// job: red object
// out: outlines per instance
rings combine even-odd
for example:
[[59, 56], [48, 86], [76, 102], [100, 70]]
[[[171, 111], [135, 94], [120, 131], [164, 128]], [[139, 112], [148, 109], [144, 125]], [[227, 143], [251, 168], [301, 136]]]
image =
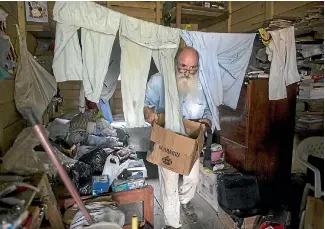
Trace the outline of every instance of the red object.
[[97, 109], [97, 104], [91, 101], [90, 101], [86, 98], [85, 97], [86, 103], [86, 105], [88, 109]]
[[285, 229], [284, 225], [282, 224], [277, 225], [273, 225], [273, 226], [267, 223], [265, 223], [259, 228], [262, 229]]
[[21, 186], [19, 187], [17, 187], [16, 191], [21, 192], [23, 192], [27, 190], [29, 188]]

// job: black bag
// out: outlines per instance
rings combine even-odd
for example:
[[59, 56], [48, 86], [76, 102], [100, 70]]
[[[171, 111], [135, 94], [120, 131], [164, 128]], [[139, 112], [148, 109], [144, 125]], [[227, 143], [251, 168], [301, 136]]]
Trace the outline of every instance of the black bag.
[[[204, 124], [206, 128], [206, 137], [204, 145], [205, 147], [204, 152], [203, 167], [212, 170], [213, 166], [212, 167], [211, 156], [212, 153], [211, 148], [213, 135], [212, 130], [209, 124], [205, 122], [201, 122], [199, 123]], [[200, 120], [196, 119], [190, 119], [190, 121], [200, 122], [198, 121]]]
[[218, 182], [217, 189], [218, 201], [220, 206], [225, 212], [230, 213], [240, 218], [254, 215], [258, 212], [260, 203], [260, 195], [257, 180], [255, 176], [250, 175], [246, 175], [238, 173], [230, 173], [228, 174], [222, 174], [218, 176]]

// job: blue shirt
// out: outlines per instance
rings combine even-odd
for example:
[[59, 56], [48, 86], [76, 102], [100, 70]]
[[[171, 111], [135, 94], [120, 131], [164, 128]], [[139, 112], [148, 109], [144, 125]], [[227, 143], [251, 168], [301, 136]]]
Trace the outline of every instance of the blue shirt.
[[[200, 83], [198, 83], [198, 92], [196, 98], [190, 98], [187, 96], [184, 98], [180, 98], [181, 109], [181, 113], [184, 119], [208, 119], [212, 122], [212, 115], [207, 103], [207, 101]], [[156, 113], [165, 113], [165, 98], [164, 81], [162, 75], [159, 73], [153, 75], [147, 84], [147, 88], [145, 98], [145, 105], [146, 107], [155, 109]]]

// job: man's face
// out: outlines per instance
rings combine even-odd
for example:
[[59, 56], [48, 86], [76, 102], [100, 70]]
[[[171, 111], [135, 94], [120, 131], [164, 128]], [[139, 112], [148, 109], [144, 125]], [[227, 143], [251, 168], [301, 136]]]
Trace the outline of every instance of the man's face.
[[194, 96], [196, 95], [197, 91], [198, 81], [197, 77], [198, 67], [198, 60], [196, 56], [190, 55], [180, 55], [178, 59], [178, 63], [176, 67], [176, 78], [177, 82], [178, 90], [181, 95], [185, 95], [190, 94]]

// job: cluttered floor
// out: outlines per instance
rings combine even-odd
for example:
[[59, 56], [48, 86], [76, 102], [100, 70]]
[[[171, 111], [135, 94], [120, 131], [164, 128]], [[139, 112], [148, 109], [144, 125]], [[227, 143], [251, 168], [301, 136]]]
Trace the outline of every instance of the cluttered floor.
[[[161, 204], [157, 165], [151, 164], [145, 160], [151, 128], [147, 127], [132, 129], [125, 128], [123, 120], [118, 117], [114, 117], [116, 121], [111, 125], [101, 117], [98, 111], [88, 110], [84, 113], [72, 114], [53, 121], [46, 127], [46, 133], [54, 149], [56, 156], [65, 169], [81, 197], [86, 201], [88, 197], [101, 196], [107, 193], [120, 193], [135, 189], [140, 190], [148, 186], [153, 187], [154, 210], [153, 210], [154, 228], [163, 228], [165, 224]], [[6, 225], [20, 224], [26, 228], [26, 222], [32, 222], [30, 208], [36, 204], [43, 203], [42, 207], [37, 210], [49, 219], [45, 225], [55, 228], [63, 228], [62, 225], [78, 228], [86, 223], [77, 209], [65, 208], [67, 198], [71, 198], [58, 176], [56, 168], [52, 164], [31, 127], [27, 127], [19, 135], [13, 146], [3, 158], [0, 177], [4, 182], [0, 189], [0, 201], [6, 204], [6, 208], [2, 209], [2, 213], [6, 212], [9, 214], [0, 214], [2, 221], [7, 223]], [[100, 221], [108, 217], [110, 222], [115, 222], [122, 226], [131, 224], [132, 216], [136, 215], [141, 223], [145, 218], [145, 203], [134, 203], [130, 202], [110, 208], [106, 206], [114, 203], [113, 198], [93, 202], [85, 205], [93, 209], [90, 214]], [[197, 193], [192, 202], [197, 218], [194, 222], [181, 211], [182, 228], [211, 229], [226, 228], [218, 217], [216, 211]], [[37, 181], [29, 178], [35, 174], [44, 174]], [[61, 208], [62, 220], [60, 214], [56, 209]], [[104, 209], [103, 212], [98, 213], [98, 209]], [[6, 197], [14, 198], [14, 202]], [[18, 207], [19, 211], [11, 210]], [[55, 198], [58, 202], [58, 208], [55, 202]], [[181, 177], [178, 182], [183, 182]], [[43, 223], [40, 219], [39, 226]], [[26, 189], [31, 191], [25, 193]], [[25, 187], [22, 192], [21, 187]]]

